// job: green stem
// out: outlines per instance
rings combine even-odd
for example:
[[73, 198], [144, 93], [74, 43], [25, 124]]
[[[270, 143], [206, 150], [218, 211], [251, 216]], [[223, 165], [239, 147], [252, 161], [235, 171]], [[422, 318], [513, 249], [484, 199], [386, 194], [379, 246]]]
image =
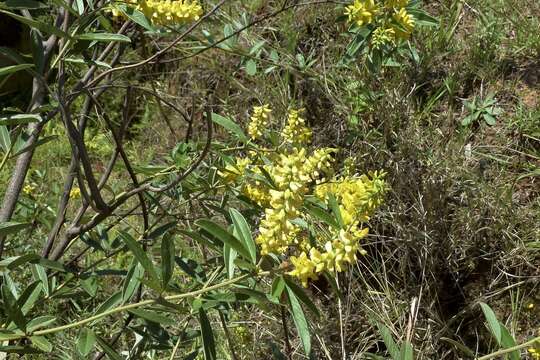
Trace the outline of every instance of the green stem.
[[534, 345], [534, 343], [539, 342], [540, 342], [540, 336], [539, 336], [519, 345], [497, 351], [487, 355], [481, 357], [476, 359], [477, 360], [485, 360], [494, 358], [523, 348]]
[[[9, 339], [14, 340], [24, 338], [31, 335], [33, 336], [46, 335], [81, 326], [100, 319], [113, 314], [136, 308], [153, 304], [159, 301], [155, 299], [151, 299], [117, 307], [79, 321], [64, 325], [52, 328], [36, 331], [31, 334], [25, 334]], [[250, 274], [245, 274], [240, 276], [215, 285], [210, 286], [194, 291], [186, 293], [168, 296], [164, 297], [165, 300], [170, 301], [179, 300], [184, 298], [197, 296], [213, 290], [221, 288], [238, 282], [252, 275]]]

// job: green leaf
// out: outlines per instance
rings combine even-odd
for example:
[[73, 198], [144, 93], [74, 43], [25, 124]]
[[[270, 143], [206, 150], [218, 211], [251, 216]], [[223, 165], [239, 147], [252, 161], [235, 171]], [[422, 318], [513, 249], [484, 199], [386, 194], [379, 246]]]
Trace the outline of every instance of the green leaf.
[[235, 230], [238, 235], [238, 237], [242, 242], [245, 248], [248, 249], [253, 264], [255, 264], [257, 259], [256, 256], [256, 245], [253, 239], [250, 228], [247, 222], [241, 213], [235, 209], [231, 208], [229, 211]]
[[210, 323], [205, 311], [202, 306], [198, 309], [199, 317], [199, 321], [201, 326], [202, 344], [203, 342], [204, 358], [206, 360], [217, 360], [213, 331]]
[[492, 126], [496, 124], [496, 118], [490, 114], [488, 113], [483, 113], [483, 117], [485, 121], [488, 125]]
[[52, 344], [43, 336], [31, 336], [30, 339], [33, 345], [34, 345], [41, 350], [45, 352], [51, 352], [52, 350]]
[[131, 309], [128, 311], [137, 317], [138, 317], [154, 323], [166, 325], [171, 325], [176, 324], [176, 320], [170, 317], [163, 315], [160, 314], [156, 312], [148, 310], [136, 309]]
[[94, 41], [103, 42], [123, 42], [130, 43], [131, 39], [125, 35], [112, 33], [85, 33], [87, 34], [82, 34], [77, 36], [77, 39], [82, 40]]
[[33, 122], [40, 122], [42, 119], [40, 115], [38, 114], [16, 114], [14, 115], [9, 115], [0, 117], [0, 125], [14, 125], [25, 124]]
[[14, 233], [18, 232], [23, 229], [31, 225], [30, 223], [7, 222], [6, 222], [2, 223], [0, 223], [0, 236], [5, 236]]
[[117, 353], [107, 342], [100, 337], [96, 335], [96, 339], [99, 345], [111, 360], [124, 360], [122, 356]]
[[0, 2], [0, 7], [4, 6], [10, 9], [20, 10], [23, 9], [36, 9], [45, 8], [48, 6], [43, 3], [38, 1], [30, 0], [6, 0], [5, 2], [1, 3]]
[[5, 309], [5, 314], [10, 320], [14, 322], [17, 327], [24, 332], [26, 332], [26, 321], [22, 312], [14, 296], [5, 283], [1, 287], [2, 299]]
[[380, 334], [385, 344], [387, 349], [391, 356], [393, 360], [401, 360], [400, 357], [400, 351], [395, 342], [392, 336], [390, 331], [386, 326], [381, 323], [377, 323], [377, 326]]
[[15, 339], [20, 337], [20, 333], [17, 333], [9, 331], [4, 330], [0, 330], [0, 343], [14, 339]]
[[[20, 64], [16, 65], [12, 65], [0, 68], [0, 76], [4, 76], [13, 73], [24, 70], [29, 69], [34, 67], [34, 64]], [[5, 125], [2, 123], [0, 123], [0, 125]]]
[[494, 312], [493, 311], [488, 305], [482, 302], [479, 302], [485, 317], [488, 323], [489, 328], [492, 334], [495, 338], [498, 344], [501, 345], [502, 336], [502, 332], [501, 327]]
[[[506, 348], [510, 348], [516, 346], [517, 344], [515, 340], [511, 335], [507, 328], [504, 325], [500, 324], [501, 330], [501, 346], [506, 349]], [[510, 360], [520, 360], [520, 352], [521, 351], [518, 350], [514, 351], [509, 354], [510, 358]]]
[[124, 231], [120, 231], [120, 235], [129, 249], [133, 254], [139, 263], [143, 266], [145, 270], [149, 275], [152, 282], [158, 283], [159, 279], [155, 267], [146, 254], [146, 253], [135, 239], [131, 235]]
[[285, 288], [287, 292], [290, 309], [295, 325], [304, 348], [305, 354], [309, 357], [311, 353], [311, 341], [309, 331], [308, 324], [301, 306], [294, 292], [290, 287], [286, 285]]
[[414, 360], [414, 355], [413, 348], [411, 343], [407, 341], [404, 341], [402, 344], [400, 355], [400, 360]]
[[135, 259], [133, 259], [132, 263], [125, 278], [122, 291], [122, 298], [124, 303], [130, 300], [141, 282], [140, 281], [144, 275], [144, 269], [140, 263]]
[[41, 265], [37, 264], [32, 264], [31, 266], [31, 270], [35, 280], [37, 280], [41, 282], [44, 293], [48, 296], [50, 295], [50, 291], [49, 280], [46, 273], [45, 269]]
[[88, 328], [84, 328], [79, 332], [79, 337], [77, 343], [77, 349], [81, 355], [86, 356], [91, 352], [93, 348], [96, 341], [96, 337], [94, 332], [90, 329]]
[[273, 297], [279, 301], [280, 298], [283, 291], [285, 287], [285, 282], [282, 275], [274, 279], [272, 283], [271, 292], [272, 297]]
[[413, 16], [416, 24], [426, 26], [438, 26], [439, 24], [439, 20], [431, 16], [424, 11], [420, 9], [407, 9], [408, 13]]
[[0, 269], [6, 268], [10, 270], [12, 270], [18, 267], [27, 263], [33, 263], [37, 262], [40, 258], [40, 256], [36, 254], [27, 254], [25, 255], [7, 258], [0, 261]]
[[56, 317], [48, 315], [44, 315], [46, 316], [40, 316], [35, 318], [28, 322], [27, 327], [27, 328], [29, 332], [33, 332], [38, 329], [46, 327], [56, 322]]
[[323, 209], [317, 206], [309, 204], [306, 204], [305, 208], [306, 208], [307, 212], [316, 219], [320, 221], [321, 221], [327, 225], [332, 227], [335, 229], [339, 229], [339, 226], [334, 217]]
[[205, 230], [220, 240], [224, 243], [230, 246], [247, 259], [251, 258], [249, 251], [245, 248], [242, 245], [234, 236], [217, 224], [207, 219], [197, 220], [196, 225]]
[[52, 136], [47, 136], [40, 139], [38, 141], [31, 145], [27, 145], [20, 148], [11, 156], [15, 157], [23, 153], [33, 149], [55, 139], [59, 138], [58, 137], [57, 135], [50, 135]]
[[37, 20], [31, 19], [0, 9], [0, 13], [3, 13], [17, 20], [22, 23], [23, 23], [34, 29], [36, 29], [46, 33], [57, 35], [58, 37], [65, 38], [71, 38], [68, 34], [56, 27]]
[[328, 195], [328, 202], [334, 216], [340, 228], [344, 228], [344, 223], [342, 218], [340, 209], [334, 194], [330, 193]]
[[132, 7], [127, 6], [126, 4], [116, 4], [115, 7], [119, 10], [126, 16], [134, 22], [140, 25], [146, 29], [151, 32], [155, 32], [156, 30], [155, 28], [142, 12]]
[[230, 119], [215, 113], [212, 113], [212, 121], [217, 124], [223, 127], [238, 138], [243, 141], [247, 141], [249, 139], [248, 138], [243, 131], [240, 126]]
[[237, 251], [232, 248], [227, 244], [223, 244], [223, 252], [224, 262], [227, 273], [229, 279], [232, 279], [234, 276], [235, 262], [237, 254]]
[[97, 308], [94, 314], [95, 315], [102, 313], [111, 309], [120, 303], [122, 299], [122, 293], [123, 292], [119, 291], [112, 295], [104, 302]]
[[251, 59], [249, 59], [246, 63], [246, 72], [249, 76], [253, 76], [256, 75], [257, 71], [257, 65], [255, 61]]
[[467, 356], [471, 358], [473, 358], [475, 357], [475, 353], [470, 349], [464, 345], [459, 342], [449, 338], [443, 337], [441, 337], [441, 341], [443, 341], [447, 342], [451, 344], [459, 350], [461, 351]]
[[320, 314], [317, 308], [310, 298], [301, 287], [296, 284], [290, 277], [286, 276], [284, 278], [287, 288], [291, 290], [300, 301], [305, 304], [312, 313], [318, 317], [320, 316]]
[[[0, 146], [4, 152], [8, 152], [10, 150], [11, 146], [11, 139], [9, 131], [7, 127], [8, 126], [4, 126], [0, 125]], [[10, 224], [8, 223], [0, 223], [0, 236], [2, 233], [2, 226], [5, 224]]]
[[161, 270], [163, 289], [167, 288], [168, 285], [173, 273], [175, 252], [175, 245], [174, 240], [171, 235], [167, 235], [163, 237], [161, 248]]

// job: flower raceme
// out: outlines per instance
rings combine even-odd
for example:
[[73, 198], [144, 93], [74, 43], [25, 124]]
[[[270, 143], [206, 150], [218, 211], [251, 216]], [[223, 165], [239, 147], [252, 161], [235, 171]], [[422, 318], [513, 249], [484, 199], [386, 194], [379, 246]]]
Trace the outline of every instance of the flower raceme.
[[347, 16], [349, 23], [353, 24], [359, 27], [370, 25], [374, 27], [370, 41], [370, 45], [375, 48], [379, 48], [386, 44], [393, 44], [400, 40], [405, 40], [409, 39], [415, 27], [414, 17], [406, 11], [410, 0], [354, 0], [353, 3], [345, 7], [345, 15]]
[[[297, 278], [305, 286], [325, 271], [340, 272], [356, 260], [357, 253], [364, 254], [359, 242], [368, 234], [368, 228], [362, 226], [382, 202], [386, 186], [383, 173], [374, 173], [370, 175], [356, 175], [354, 169], [355, 158], [348, 158], [342, 175], [333, 174], [338, 150], [333, 148], [310, 148], [312, 132], [307, 126], [301, 110], [291, 109], [281, 130], [278, 144], [270, 148], [263, 147], [270, 126], [269, 115], [272, 111], [268, 105], [254, 107], [248, 132], [253, 142], [248, 145], [253, 147], [245, 157], [239, 157], [218, 172], [224, 183], [237, 189], [248, 199], [262, 209], [256, 241], [262, 255], [272, 254], [293, 265], [288, 274]], [[321, 211], [330, 212], [330, 199], [336, 202], [339, 210], [339, 226], [327, 224], [310, 213], [307, 207], [317, 203]]]
[[[204, 11], [197, 0], [128, 0], [124, 2], [129, 6], [132, 6], [143, 13], [154, 25], [159, 25], [163, 26], [170, 25], [170, 26], [192, 22], [198, 20]], [[112, 11], [113, 16], [123, 16], [122, 12], [113, 6]]]

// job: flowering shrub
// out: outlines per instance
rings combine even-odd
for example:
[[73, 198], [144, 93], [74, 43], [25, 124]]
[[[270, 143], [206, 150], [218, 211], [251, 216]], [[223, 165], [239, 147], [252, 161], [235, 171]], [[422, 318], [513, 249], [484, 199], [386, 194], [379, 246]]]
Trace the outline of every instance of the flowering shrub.
[[391, 56], [394, 51], [410, 38], [417, 25], [436, 25], [437, 21], [419, 8], [419, 1], [401, 0], [355, 0], [349, 5], [345, 6], [344, 13], [350, 26], [349, 32], [355, 35], [347, 50], [347, 57], [352, 58], [362, 51], [368, 52], [368, 63], [372, 69], [378, 69], [386, 58]]
[[[326, 271], [343, 271], [346, 265], [355, 261], [357, 252], [364, 253], [359, 241], [368, 234], [368, 228], [363, 225], [381, 203], [385, 190], [384, 173], [376, 172], [369, 175], [357, 175], [350, 166], [341, 174], [334, 171], [338, 150], [333, 148], [310, 148], [312, 133], [301, 116], [301, 110], [289, 109], [286, 123], [279, 134], [279, 142], [269, 148], [271, 136], [268, 130], [271, 111], [268, 105], [254, 108], [248, 129], [252, 142], [246, 156], [237, 157], [234, 162], [219, 172], [224, 182], [238, 189], [242, 195], [261, 208], [262, 215], [256, 240], [262, 255], [274, 255], [284, 261], [288, 258], [291, 268], [288, 273], [301, 281], [304, 286]], [[349, 164], [356, 159], [348, 159]]]

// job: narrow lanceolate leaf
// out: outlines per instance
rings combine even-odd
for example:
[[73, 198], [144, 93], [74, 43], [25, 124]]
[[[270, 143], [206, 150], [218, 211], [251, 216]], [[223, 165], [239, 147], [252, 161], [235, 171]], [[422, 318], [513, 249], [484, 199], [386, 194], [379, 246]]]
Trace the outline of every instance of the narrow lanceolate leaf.
[[409, 342], [408, 341], [404, 341], [401, 348], [400, 356], [400, 360], [414, 360], [414, 356], [412, 344]]
[[162, 280], [163, 288], [167, 288], [169, 282], [172, 276], [175, 262], [174, 260], [175, 254], [175, 246], [173, 237], [169, 235], [164, 235], [161, 246], [161, 266]]
[[34, 29], [39, 30], [43, 32], [56, 35], [62, 38], [71, 38], [68, 34], [56, 27], [48, 24], [41, 21], [36, 20], [27, 18], [23, 16], [18, 15], [11, 12], [0, 9], [0, 13], [3, 13], [19, 21], [20, 22], [25, 24]]
[[111, 360], [124, 360], [124, 358], [113, 349], [105, 340], [98, 336], [96, 336], [96, 339], [99, 345]]
[[80, 333], [79, 336], [77, 343], [77, 349], [81, 355], [86, 356], [91, 352], [93, 348], [96, 341], [96, 337], [94, 333], [91, 329], [87, 328], [83, 328]]
[[219, 125], [223, 127], [238, 138], [243, 141], [247, 141], [249, 139], [248, 138], [243, 131], [240, 126], [230, 119], [215, 113], [212, 113], [212, 121]]
[[[510, 348], [516, 346], [517, 344], [515, 340], [512, 336], [508, 330], [504, 325], [500, 324], [501, 328], [501, 346], [506, 349], [506, 348]], [[521, 351], [517, 350], [512, 352], [509, 355], [510, 360], [520, 360], [520, 352]]]
[[224, 262], [228, 277], [230, 279], [234, 277], [235, 262], [237, 254], [236, 250], [235, 250], [225, 243], [223, 247], [223, 252]]
[[38, 114], [13, 114], [15, 115], [0, 116], [0, 125], [14, 125], [25, 124], [33, 122], [40, 122], [42, 119], [40, 115]]
[[0, 76], [4, 76], [13, 73], [24, 70], [29, 69], [34, 67], [34, 64], [20, 64], [16, 65], [12, 65], [0, 68]]
[[136, 309], [132, 309], [128, 311], [137, 317], [159, 324], [166, 325], [172, 325], [176, 323], [176, 322], [173, 318], [163, 315], [160, 314], [156, 312], [148, 310]]
[[203, 307], [201, 306], [198, 311], [199, 313], [199, 319], [201, 327], [201, 332], [204, 354], [204, 360], [217, 360], [213, 331], [211, 325], [205, 311]]
[[293, 319], [295, 325], [303, 346], [306, 355], [309, 356], [311, 352], [311, 341], [309, 331], [308, 324], [301, 306], [293, 290], [286, 285], [285, 287]]
[[224, 243], [230, 246], [247, 259], [251, 258], [249, 251], [231, 234], [226, 230], [217, 224], [209, 220], [204, 219], [196, 222], [196, 225], [205, 230], [212, 235]]
[[501, 327], [497, 318], [495, 314], [491, 308], [486, 304], [481, 302], [480, 305], [488, 323], [489, 328], [492, 334], [495, 338], [498, 344], [501, 345], [502, 333]]
[[36, 9], [45, 8], [48, 6], [47, 5], [41, 2], [32, 0], [7, 0], [1, 4], [0, 3], [0, 7], [4, 7], [11, 9], [19, 10], [24, 9]]
[[131, 39], [125, 35], [112, 33], [85, 33], [87, 34], [83, 34], [76, 36], [80, 40], [84, 40], [104, 42], [125, 42], [130, 43]]
[[18, 232], [23, 229], [31, 225], [30, 224], [30, 223], [7, 222], [3, 222], [5, 223], [0, 223], [0, 236], [3, 236]]
[[320, 314], [317, 308], [310, 298], [305, 292], [304, 290], [288, 277], [286, 276], [284, 280], [288, 288], [289, 289], [294, 292], [294, 293], [299, 300], [306, 305], [311, 312], [318, 317]]
[[124, 303], [130, 300], [138, 287], [139, 286], [144, 275], [144, 269], [140, 263], [134, 259], [133, 259], [132, 263], [128, 271], [128, 273], [124, 281], [122, 292], [122, 297]]
[[395, 342], [389, 329], [384, 325], [380, 323], [376, 323], [380, 334], [386, 347], [392, 358], [392, 359], [396, 360], [400, 359], [400, 351]]
[[45, 352], [51, 352], [52, 350], [52, 344], [43, 336], [31, 336], [30, 339], [33, 345]]
[[22, 312], [14, 296], [5, 283], [1, 288], [2, 299], [4, 306], [6, 315], [10, 320], [14, 322], [17, 327], [24, 332], [26, 331], [26, 321]]
[[50, 315], [46, 315], [44, 316], [40, 316], [35, 318], [28, 322], [27, 326], [28, 332], [32, 332], [38, 329], [46, 327], [56, 322], [56, 317]]
[[236, 233], [238, 234], [238, 237], [242, 242], [245, 248], [248, 249], [253, 264], [257, 263], [256, 262], [256, 245], [253, 239], [250, 228], [247, 222], [240, 212], [235, 209], [230, 209], [230, 215], [232, 219]]
[[159, 281], [156, 269], [151, 261], [148, 257], [145, 252], [137, 241], [130, 235], [123, 231], [119, 234], [129, 249], [133, 254], [137, 260], [144, 268], [150, 277], [152, 282], [158, 283]]
[[146, 29], [151, 32], [155, 32], [156, 30], [149, 20], [146, 17], [143, 13], [135, 9], [124, 4], [117, 4], [114, 6], [130, 19], [136, 23], [142, 26]]

